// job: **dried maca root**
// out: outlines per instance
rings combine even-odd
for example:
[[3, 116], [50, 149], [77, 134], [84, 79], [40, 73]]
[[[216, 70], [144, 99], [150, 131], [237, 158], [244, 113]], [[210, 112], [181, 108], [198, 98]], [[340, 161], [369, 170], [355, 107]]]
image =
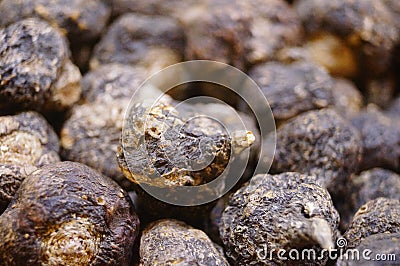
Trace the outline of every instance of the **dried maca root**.
[[250, 71], [249, 75], [258, 85], [268, 101], [276, 120], [281, 121], [286, 120], [306, 111], [323, 108], [333, 104], [333, 94], [332, 92], [334, 84], [332, 78], [322, 69], [313, 64], [304, 62], [287, 65], [276, 62], [270, 62], [265, 64], [257, 66]]
[[1, 127], [0, 132], [0, 211], [5, 209], [14, 196], [22, 181], [31, 173], [43, 165], [60, 161], [58, 153], [59, 149], [59, 141], [57, 136], [50, 126], [42, 116], [34, 112], [25, 112], [14, 116], [4, 116], [0, 117], [0, 123]]
[[363, 106], [363, 101], [364, 101], [363, 97], [361, 93], [351, 81], [346, 79], [339, 78], [335, 78], [333, 87], [332, 92], [334, 100], [333, 107], [336, 111], [344, 117], [350, 119], [357, 115], [361, 110]]
[[322, 0], [303, 0], [296, 2], [295, 7], [304, 24], [306, 30], [311, 37], [324, 32], [328, 32], [340, 38], [353, 52], [358, 60], [358, 66], [364, 71], [370, 74], [380, 74], [387, 70], [391, 62], [391, 54], [399, 38], [396, 18], [382, 1], [368, 0], [364, 1], [340, 0], [336, 0], [327, 2]]
[[93, 57], [90, 63], [91, 68], [95, 68], [102, 64], [113, 63], [118, 63], [144, 67], [150, 70], [150, 72], [157, 71], [167, 66], [181, 61], [182, 56], [185, 43], [183, 31], [181, 27], [174, 18], [159, 16], [149, 16], [131, 13], [122, 16], [115, 21], [110, 27], [99, 43], [95, 46]]
[[307, 40], [303, 46], [299, 47], [290, 47], [284, 48], [278, 53], [277, 57], [280, 62], [292, 62], [305, 60], [324, 67], [330, 74], [343, 77], [355, 77], [358, 73], [358, 61], [354, 53], [341, 38], [327, 32], [323, 32], [314, 35]]
[[24, 180], [16, 196], [7, 209], [0, 217], [0, 235], [2, 239], [0, 246], [0, 257], [3, 265], [129, 265], [133, 244], [138, 232], [139, 222], [127, 193], [111, 180], [88, 167], [78, 163], [70, 162], [61, 162], [42, 167]]
[[[118, 156], [119, 163], [126, 177], [135, 183], [148, 182], [158, 186], [168, 187], [173, 186], [195, 186], [205, 184], [213, 180], [222, 173], [229, 161], [232, 152], [238, 154], [246, 148], [251, 146], [254, 142], [254, 136], [250, 131], [240, 132], [235, 135], [230, 136], [222, 124], [206, 116], [177, 111], [173, 106], [172, 100], [166, 95], [149, 109], [145, 104], [136, 104], [129, 112], [126, 128], [127, 142], [122, 143]], [[144, 152], [148, 155], [148, 159], [135, 160], [142, 148], [140, 144], [143, 132], [146, 145]], [[202, 167], [212, 155], [213, 159], [204, 169]], [[151, 176], [153, 166], [157, 170], [158, 174]], [[126, 159], [127, 154], [132, 157]]]
[[112, 64], [113, 65], [105, 65], [85, 75], [82, 81], [82, 87], [84, 103], [73, 107], [67, 120], [64, 124], [61, 133], [62, 157], [68, 160], [80, 162], [94, 168], [117, 181], [120, 185], [126, 189], [132, 189], [130, 182], [125, 179], [121, 171], [115, 158], [123, 124], [124, 113], [134, 92], [145, 78], [147, 73], [144, 69]]
[[217, 0], [219, 1], [204, 1], [191, 8], [185, 14], [181, 15], [180, 19], [184, 24], [188, 42], [186, 50], [186, 57], [189, 59], [207, 59], [221, 61], [233, 65], [242, 69], [248, 66], [274, 59], [277, 51], [286, 46], [295, 45], [301, 42], [302, 38], [302, 28], [300, 20], [290, 6], [282, 0], [254, 1], [234, 0], [236, 1]]
[[364, 204], [369, 201], [379, 197], [383, 197], [396, 199], [400, 200], [400, 176], [394, 172], [385, 169], [379, 168], [375, 168], [370, 170], [362, 172], [358, 175], [353, 175], [350, 180], [352, 192], [349, 199], [354, 207], [354, 210], [356, 210]]
[[400, 253], [400, 233], [379, 233], [381, 234], [372, 235], [362, 240], [359, 245], [354, 248], [359, 251], [359, 258], [351, 253], [344, 252], [344, 254], [336, 263], [337, 266], [351, 266], [366, 265], [370, 266], [391, 265], [398, 265], [400, 261], [399, 255]]
[[182, 222], [175, 220], [160, 220], [146, 227], [142, 234], [140, 246], [140, 266], [155, 265], [230, 265], [216, 244], [214, 244], [204, 232], [189, 226]]
[[182, 15], [181, 20], [184, 26], [187, 42], [185, 53], [185, 58], [189, 60], [203, 59], [221, 62], [232, 65], [241, 69], [245, 69], [245, 57], [250, 52], [249, 48], [245, 46], [245, 40], [251, 39], [251, 30], [250, 32], [251, 19], [249, 15], [244, 13], [237, 1], [228, 1], [223, 0], [214, 2], [208, 1], [203, 1], [192, 8], [188, 9], [186, 13]]
[[[312, 60], [305, 58], [289, 59], [285, 57], [294, 55], [288, 55], [282, 56], [283, 53], [292, 53], [293, 51], [281, 51], [281, 60], [288, 63], [269, 62], [265, 64], [259, 65], [250, 70], [249, 74], [256, 82], [260, 87], [267, 99], [274, 114], [275, 119], [281, 122], [302, 112], [329, 106], [334, 108], [345, 117], [352, 117], [360, 111], [363, 104], [363, 98], [360, 92], [352, 82], [346, 79], [340, 78], [332, 78], [320, 67]], [[239, 105], [240, 109], [244, 110], [243, 105]]]
[[400, 201], [397, 199], [390, 199], [381, 197], [370, 201], [365, 204], [357, 211], [350, 224], [348, 230], [344, 234], [344, 236], [347, 240], [347, 248], [353, 248], [359, 245], [362, 240], [369, 236], [382, 233], [400, 233]]
[[237, 160], [242, 160], [248, 162], [246, 169], [241, 179], [240, 178], [240, 183], [243, 183], [252, 177], [254, 169], [258, 161], [261, 144], [261, 137], [258, 128], [254, 119], [250, 115], [236, 110], [230, 106], [226, 104], [214, 103], [210, 103], [206, 104], [194, 104], [186, 107], [193, 112], [200, 112], [204, 115], [211, 117], [223, 125], [229, 132], [240, 131], [250, 131], [255, 137], [254, 142], [250, 148], [249, 154], [245, 153], [240, 153], [236, 159]]
[[103, 65], [98, 68], [87, 73], [83, 78], [81, 83], [82, 89], [82, 97], [85, 102], [105, 101], [107, 98], [112, 99], [130, 99], [135, 91], [139, 88], [142, 82], [149, 76], [145, 69], [139, 67], [135, 67], [119, 64], [109, 64], [107, 65]]
[[0, 163], [14, 164], [19, 165], [31, 165], [39, 167], [49, 163], [58, 162], [59, 158], [58, 154], [59, 150], [59, 141], [57, 136], [51, 127], [43, 117], [37, 113], [30, 111], [32, 112], [24, 112], [14, 116], [4, 116], [0, 117], [0, 123], [2, 126], [0, 130]]
[[27, 19], [15, 23], [3, 29], [0, 29], [0, 38], [2, 41], [0, 44], [0, 109], [24, 109], [26, 108], [38, 110], [62, 110], [72, 106], [75, 102], [79, 100], [81, 90], [79, 85], [81, 77], [79, 70], [69, 59], [69, 52], [66, 40], [59, 31], [53, 28], [45, 22], [37, 19]]
[[[253, 65], [267, 61], [276, 59], [277, 52], [284, 47], [301, 44], [303, 37], [303, 30], [300, 19], [292, 7], [282, 0], [257, 0], [253, 1], [237, 0], [240, 6], [242, 11], [248, 12], [252, 18], [250, 30], [251, 30], [251, 38], [243, 40], [249, 48], [251, 52], [246, 55], [246, 60], [249, 65]], [[231, 1], [224, 1], [230, 6]]]
[[37, 167], [32, 165], [23, 165], [4, 163], [0, 163], [0, 214], [6, 209], [8, 205], [14, 197], [16, 192], [19, 188], [23, 180], [31, 173], [38, 169]]
[[130, 0], [105, 0], [111, 5], [112, 9], [112, 16], [116, 17], [126, 13], [133, 12], [149, 15], [161, 15], [178, 17], [183, 15], [190, 8], [195, 4], [199, 2], [198, 0], [185, 0], [187, 1], [173, 0], [166, 1], [160, 0], [138, 0], [134, 1]]
[[352, 173], [356, 172], [361, 156], [361, 139], [356, 129], [352, 126], [332, 109], [321, 109], [323, 110], [312, 111], [302, 114], [288, 121], [276, 130], [276, 150], [271, 170], [274, 173], [293, 171], [317, 176], [322, 185], [335, 195], [345, 191], [347, 179]]
[[359, 173], [359, 175], [352, 175], [349, 180], [349, 184], [348, 186], [350, 190], [348, 196], [344, 199], [347, 210], [342, 211], [340, 208], [339, 211], [341, 214], [341, 222], [343, 222], [347, 225], [354, 214], [361, 206], [371, 200], [381, 197], [396, 199], [400, 200], [400, 176], [392, 171], [380, 168], [376, 168]]
[[352, 124], [358, 129], [361, 135], [362, 139], [363, 154], [360, 169], [369, 169], [375, 167], [381, 167], [391, 169], [396, 171], [400, 169], [400, 126], [399, 121], [388, 116], [382, 112], [375, 105], [370, 105], [362, 112], [352, 120]]
[[[285, 265], [297, 262], [280, 260], [277, 255], [278, 249], [283, 249], [287, 252], [291, 249], [296, 249], [300, 252], [306, 248], [314, 249], [317, 253], [323, 249], [333, 248], [338, 232], [339, 215], [333, 206], [330, 196], [327, 190], [318, 185], [318, 179], [314, 176], [303, 175], [298, 173], [290, 172], [277, 175], [257, 175], [252, 178], [249, 183], [237, 191], [231, 198], [222, 215], [220, 227], [220, 234], [224, 244], [227, 255], [234, 261], [235, 265]], [[322, 265], [327, 261], [327, 257], [312, 261], [296, 261], [303, 264]]]
[[71, 111], [71, 117], [64, 123], [61, 133], [62, 157], [67, 160], [71, 160], [83, 163], [92, 167], [117, 181], [122, 186], [125, 188], [130, 188], [129, 182], [124, 182], [123, 176], [115, 159], [115, 155], [119, 141], [120, 133], [121, 135], [123, 117], [126, 106], [129, 104], [129, 100], [122, 101], [121, 99], [108, 102], [96, 102], [75, 106]]
[[[254, 135], [248, 131], [236, 131], [230, 134], [219, 122], [200, 113], [192, 113], [180, 108], [176, 110], [169, 96], [164, 95], [162, 99], [153, 106], [147, 106], [145, 102], [134, 105], [128, 113], [121, 144], [118, 150], [118, 162], [124, 174], [135, 186], [143, 210], [148, 215], [150, 220], [160, 218], [177, 218], [195, 224], [202, 224], [214, 202], [205, 205], [182, 207], [169, 204], [155, 198], [154, 194], [150, 195], [143, 189], [143, 185], [153, 191], [162, 191], [163, 200], [174, 200], [177, 195], [175, 189], [179, 187], [196, 186], [202, 185], [212, 181], [221, 176], [220, 181], [226, 186], [233, 185], [232, 175], [222, 175], [228, 164], [232, 167], [236, 166], [234, 161], [243, 150], [252, 145], [254, 141]], [[207, 187], [191, 196], [184, 205], [195, 205], [206, 197], [220, 195], [220, 189], [217, 185], [213, 187]]]
[[109, 7], [101, 0], [93, 0], [89, 1], [83, 0], [20, 0], [16, 1], [12, 0], [4, 0], [0, 2], [0, 12], [2, 15], [0, 19], [0, 25], [4, 26], [18, 21], [22, 18], [37, 17], [47, 21], [52, 25], [56, 25], [66, 33], [72, 42], [76, 41], [85, 42], [92, 40], [100, 35], [107, 22], [111, 12]]

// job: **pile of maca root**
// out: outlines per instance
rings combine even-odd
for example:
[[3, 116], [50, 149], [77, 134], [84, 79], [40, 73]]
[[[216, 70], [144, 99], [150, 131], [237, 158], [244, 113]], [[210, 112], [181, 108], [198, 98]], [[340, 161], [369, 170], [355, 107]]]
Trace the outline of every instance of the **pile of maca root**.
[[[390, 0], [137, 0], [0, 0], [0, 265], [354, 265], [400, 264], [400, 0]], [[133, 94], [148, 77], [166, 67], [181, 61], [207, 59], [232, 65], [250, 76], [258, 85], [268, 101], [275, 119], [276, 134], [261, 135], [252, 111], [239, 97], [220, 86], [198, 82], [171, 90], [152, 111], [151, 128], [146, 128], [144, 140], [149, 149], [149, 158], [162, 177], [152, 185], [149, 171], [138, 156], [126, 157], [125, 147], [120, 143], [125, 113]], [[224, 171], [232, 153], [240, 154], [247, 150], [250, 154], [248, 164], [239, 182], [225, 196], [206, 204], [195, 206], [176, 206], [156, 199], [143, 190], [141, 183], [157, 186], [161, 184], [170, 188], [199, 186], [212, 181]], [[237, 139], [229, 136], [219, 124], [207, 119], [187, 121], [185, 111], [174, 110], [174, 103], [200, 95], [217, 98], [229, 104], [241, 118], [248, 131], [240, 149], [236, 149]], [[215, 144], [215, 160], [202, 170], [188, 171], [179, 168], [179, 156], [197, 158], [200, 153], [198, 144], [211, 139]], [[254, 173], [257, 162], [269, 160], [258, 155], [276, 135], [276, 149], [271, 168], [263, 173]], [[238, 127], [225, 104], [213, 104], [202, 108], [232, 128]], [[186, 126], [177, 139], [165, 140], [161, 123]], [[131, 110], [137, 125], [141, 120], [141, 108]], [[359, 250], [359, 259], [351, 258], [346, 251]], [[172, 110], [174, 115], [165, 120], [165, 112]], [[174, 155], [175, 164], [171, 164], [167, 152]], [[371, 250], [365, 258], [363, 251]]]

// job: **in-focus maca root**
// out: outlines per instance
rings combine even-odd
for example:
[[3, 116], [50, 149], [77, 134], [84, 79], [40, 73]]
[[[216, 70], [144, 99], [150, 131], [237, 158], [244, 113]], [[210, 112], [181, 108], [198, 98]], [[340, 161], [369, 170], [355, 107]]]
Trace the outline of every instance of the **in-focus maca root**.
[[[139, 100], [127, 113], [123, 132], [122, 141], [117, 154], [118, 162], [126, 178], [130, 180], [134, 185], [139, 197], [138, 201], [141, 206], [141, 212], [151, 220], [163, 218], [177, 218], [198, 225], [203, 225], [202, 219], [206, 219], [214, 202], [197, 206], [176, 206], [163, 202], [144, 191], [143, 186], [159, 191], [163, 190], [163, 197], [174, 201], [176, 187], [199, 186], [221, 177], [218, 181], [223, 185], [231, 181], [226, 179], [232, 176], [229, 172], [221, 176], [229, 163], [234, 164], [236, 159], [240, 160], [239, 155], [254, 143], [254, 136], [249, 130], [229, 132], [216, 120], [209, 118], [207, 114], [192, 112], [187, 110], [195, 110], [194, 105], [184, 109], [181, 102], [176, 110], [174, 106], [175, 102], [165, 94], [161, 99], [153, 105]], [[196, 193], [187, 200], [196, 205], [200, 201], [204, 200], [205, 195], [213, 197], [220, 194], [220, 186], [206, 188], [203, 193]], [[152, 96], [161, 95], [161, 91]]]
[[224, 126], [215, 120], [204, 115], [188, 112], [180, 112], [173, 107], [173, 102], [169, 96], [164, 95], [161, 100], [149, 108], [146, 104], [137, 104], [128, 111], [124, 134], [117, 156], [120, 166], [126, 177], [136, 184], [143, 183], [160, 187], [187, 186], [195, 186], [205, 184], [217, 178], [224, 170], [231, 158], [231, 154], [239, 154], [254, 143], [254, 135], [249, 131], [234, 132], [231, 136]]
[[182, 222], [175, 220], [160, 220], [151, 224], [143, 231], [140, 246], [140, 266], [163, 265], [222, 265], [227, 266], [229, 264], [224, 256], [222, 249], [212, 242], [206, 234], [202, 231], [189, 226]]
[[129, 265], [133, 243], [137, 235], [139, 227], [139, 221], [132, 204], [127, 193], [118, 186], [115, 182], [84, 165], [72, 162], [62, 162], [48, 165], [34, 172], [24, 180], [16, 196], [7, 209], [0, 217], [0, 235], [2, 240], [0, 244], [0, 258], [3, 265]]
[[78, 68], [69, 61], [69, 52], [67, 42], [64, 36], [57, 30], [42, 20], [32, 18], [19, 21], [0, 30], [0, 38], [2, 41], [0, 44], [0, 109], [29, 109], [50, 111], [53, 110], [64, 110], [71, 106], [79, 99], [81, 91], [80, 86], [81, 75]]
[[328, 191], [319, 185], [317, 177], [291, 172], [278, 175], [256, 175], [244, 186], [231, 196], [229, 202], [222, 215], [220, 227], [220, 233], [227, 255], [238, 265], [285, 265], [289, 263], [307, 263], [315, 265], [322, 265], [327, 261], [327, 257], [312, 261], [290, 261], [289, 256], [287, 262], [276, 256], [279, 249], [287, 250], [296, 249], [300, 252], [306, 248], [314, 249], [317, 255], [323, 249], [333, 248], [338, 234], [339, 216], [333, 205]]
[[365, 204], [357, 211], [350, 224], [348, 230], [344, 234], [345, 239], [346, 237], [348, 243], [347, 248], [353, 248], [359, 245], [362, 240], [369, 236], [382, 233], [400, 233], [400, 201], [397, 199], [390, 199], [381, 197], [370, 201]]
[[369, 169], [375, 167], [382, 167], [396, 171], [400, 170], [400, 120], [387, 115], [374, 105], [369, 105], [366, 109], [357, 116], [352, 119], [353, 126], [357, 128], [361, 134], [363, 151], [362, 159], [360, 167], [360, 170]]
[[181, 61], [185, 43], [183, 30], [175, 19], [169, 17], [159, 16], [149, 16], [133, 13], [129, 13], [118, 18], [109, 28], [95, 48], [93, 54], [90, 64], [92, 70], [103, 64], [116, 63], [145, 67], [151, 72], [155, 72], [160, 70], [167, 66], [177, 63]]
[[[288, 121], [277, 129], [276, 146], [276, 150], [271, 169], [273, 173], [292, 171], [308, 174], [316, 175], [323, 186], [327, 188], [334, 196], [345, 192], [347, 187], [346, 183], [349, 176], [356, 171], [361, 157], [361, 139], [356, 129], [352, 126], [332, 109], [321, 109], [323, 110], [312, 111], [302, 114]], [[266, 137], [268, 142], [269, 136]]]
[[367, 266], [394, 265], [398, 265], [400, 262], [399, 253], [400, 255], [400, 233], [379, 233], [365, 238], [354, 248], [359, 252], [360, 256], [357, 258], [356, 253], [348, 252], [344, 252], [344, 255], [338, 259], [335, 266], [354, 266], [363, 265]]
[[0, 25], [4, 26], [21, 20], [22, 18], [35, 17], [45, 20], [51, 24], [56, 25], [64, 31], [72, 42], [84, 42], [91, 41], [99, 36], [106, 25], [111, 12], [110, 8], [101, 0], [93, 0], [89, 1], [83, 0], [20, 0], [16, 1], [12, 0], [5, 0], [0, 2], [0, 12], [2, 15], [0, 19]]
[[240, 160], [248, 163], [246, 169], [237, 185], [237, 186], [242, 184], [252, 177], [255, 168], [258, 161], [261, 145], [261, 136], [255, 120], [253, 117], [243, 112], [238, 111], [226, 104], [214, 103], [198, 103], [185, 106], [188, 110], [188, 111], [193, 113], [198, 112], [204, 115], [211, 117], [220, 123], [230, 132], [239, 132], [250, 131], [255, 137], [254, 141], [250, 147], [249, 153], [243, 152], [238, 154], [235, 158], [236, 162]]
[[333, 92], [333, 79], [323, 69], [312, 63], [301, 62], [297, 62], [289, 65], [276, 62], [268, 62], [268, 63], [257, 66], [250, 70], [249, 75], [259, 86], [269, 103], [275, 119], [279, 122], [284, 121], [306, 111], [327, 107], [334, 103]]
[[82, 80], [82, 93], [83, 103], [75, 106], [71, 109], [69, 117], [63, 126], [61, 133], [62, 157], [67, 160], [80, 162], [98, 170], [105, 175], [114, 179], [125, 189], [132, 189], [130, 182], [126, 180], [121, 171], [115, 158], [123, 124], [124, 113], [134, 92], [145, 79], [148, 73], [142, 68], [112, 64], [100, 66], [98, 69], [87, 73]]

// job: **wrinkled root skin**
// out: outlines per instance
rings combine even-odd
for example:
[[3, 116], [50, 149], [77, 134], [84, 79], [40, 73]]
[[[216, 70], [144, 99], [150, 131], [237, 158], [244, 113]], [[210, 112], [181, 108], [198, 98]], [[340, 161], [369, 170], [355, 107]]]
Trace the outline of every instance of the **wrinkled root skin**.
[[274, 251], [271, 257], [269, 252], [273, 249], [277, 250], [282, 249], [297, 249], [300, 253], [303, 248], [312, 248], [318, 253], [322, 248], [328, 249], [333, 247], [338, 234], [339, 215], [333, 206], [330, 196], [327, 190], [318, 185], [318, 181], [315, 176], [310, 176], [289, 172], [278, 175], [257, 175], [250, 180], [248, 184], [244, 186], [231, 196], [229, 202], [222, 215], [219, 231], [227, 254], [238, 265], [281, 265], [301, 263], [312, 265], [324, 265], [327, 260], [327, 256], [321, 260], [309, 261], [284, 261], [279, 259]]
[[290, 120], [277, 129], [277, 145], [273, 163], [270, 171], [274, 173], [293, 171], [307, 174], [316, 175], [323, 186], [327, 188], [333, 196], [345, 194], [347, 190], [347, 181], [350, 175], [357, 171], [362, 153], [360, 136], [356, 129], [332, 109], [324, 109], [305, 113]]
[[129, 265], [133, 243], [138, 233], [139, 221], [128, 195], [112, 180], [81, 164], [72, 162], [62, 162], [44, 166], [33, 173], [24, 180], [16, 196], [7, 209], [0, 218], [0, 234], [2, 241], [0, 245], [0, 259], [4, 265]]
[[140, 246], [140, 266], [163, 265], [203, 265], [228, 266], [229, 264], [218, 246], [212, 242], [204, 232], [187, 225], [182, 222], [174, 220], [161, 220], [151, 224], [143, 231]]
[[353, 248], [359, 244], [363, 239], [369, 236], [382, 233], [400, 233], [400, 201], [396, 199], [390, 199], [381, 197], [366, 203], [357, 211], [350, 223], [348, 230], [344, 234], [344, 236], [348, 242], [347, 248]]

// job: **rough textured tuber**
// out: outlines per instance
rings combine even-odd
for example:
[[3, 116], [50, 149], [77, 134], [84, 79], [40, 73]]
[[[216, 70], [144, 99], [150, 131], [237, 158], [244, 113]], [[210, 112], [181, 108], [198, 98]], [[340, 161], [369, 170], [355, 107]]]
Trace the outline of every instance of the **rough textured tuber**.
[[356, 129], [334, 111], [329, 108], [305, 113], [290, 120], [277, 129], [277, 142], [275, 154], [271, 169], [272, 172], [278, 172], [295, 171], [307, 174], [316, 175], [323, 186], [327, 187], [330, 192], [336, 195], [346, 191], [348, 177], [357, 170], [359, 162], [361, 158], [361, 139]]
[[[227, 255], [233, 259], [237, 265], [284, 265], [289, 262], [294, 263], [294, 261], [283, 261], [276, 255], [279, 249], [289, 250], [290, 249], [297, 249], [300, 253], [303, 248], [311, 248], [317, 251], [332, 248], [338, 235], [339, 216], [333, 205], [329, 194], [327, 190], [318, 185], [318, 181], [315, 176], [310, 176], [289, 172], [278, 175], [257, 175], [251, 179], [249, 183], [236, 192], [231, 198], [222, 215], [220, 226], [220, 234], [224, 244]], [[317, 265], [324, 264], [328, 257], [313, 261], [297, 261], [297, 263], [309, 263]]]
[[80, 84], [81, 75], [78, 68], [69, 61], [69, 52], [66, 40], [59, 31], [53, 28], [45, 22], [38, 19], [26, 19], [15, 23], [3, 29], [0, 29], [0, 38], [2, 41], [0, 44], [0, 109], [26, 109], [26, 108], [38, 110], [63, 110], [68, 108], [78, 101], [81, 93]]
[[131, 189], [130, 183], [124, 178], [122, 173], [115, 158], [123, 124], [123, 119], [124, 113], [134, 92], [145, 79], [147, 73], [144, 69], [120, 65], [113, 64], [101, 66], [97, 69], [86, 74], [82, 81], [82, 87], [84, 103], [76, 106], [71, 111], [70, 116], [63, 126], [61, 133], [62, 156], [66, 159], [83, 163], [92, 167], [100, 171], [107, 176], [111, 177], [126, 189]]
[[360, 169], [369, 169], [375, 167], [381, 167], [391, 169], [396, 171], [400, 169], [400, 121], [392, 118], [384, 113], [374, 105], [369, 105], [366, 109], [357, 116], [352, 119], [352, 124], [359, 130], [362, 140], [363, 154]]
[[34, 172], [24, 180], [16, 196], [7, 209], [0, 217], [0, 235], [2, 240], [0, 244], [0, 258], [3, 265], [128, 265], [131, 257], [133, 243], [138, 232], [139, 221], [127, 193], [111, 180], [88, 167], [78, 163], [68, 162], [61, 162], [45, 166]]
[[222, 265], [226, 266], [229, 265], [223, 254], [217, 245], [212, 242], [204, 232], [186, 225], [185, 223], [174, 220], [161, 220], [149, 225], [143, 232], [140, 245], [140, 266], [161, 265], [213, 265], [218, 266]]
[[0, 12], [2, 15], [0, 18], [0, 25], [6, 25], [18, 21], [22, 18], [37, 17], [47, 21], [52, 25], [56, 25], [68, 34], [71, 41], [85, 41], [92, 40], [100, 35], [107, 22], [111, 12], [109, 7], [101, 0], [92, 0], [88, 1], [84, 0], [4, 0], [0, 2]]
[[347, 248], [353, 248], [359, 245], [362, 240], [371, 235], [383, 233], [400, 233], [400, 202], [398, 199], [378, 198], [368, 202], [362, 206], [360, 208], [355, 215], [352, 220], [347, 231], [344, 234], [344, 236], [348, 242]]
[[95, 46], [93, 57], [90, 64], [91, 68], [95, 68], [102, 64], [113, 63], [129, 64], [129, 65], [145, 67], [151, 72], [155, 72], [167, 66], [181, 61], [183, 50], [185, 44], [183, 31], [179, 24], [173, 18], [161, 16], [149, 16], [131, 13], [120, 17], [113, 23], [97, 45]]

